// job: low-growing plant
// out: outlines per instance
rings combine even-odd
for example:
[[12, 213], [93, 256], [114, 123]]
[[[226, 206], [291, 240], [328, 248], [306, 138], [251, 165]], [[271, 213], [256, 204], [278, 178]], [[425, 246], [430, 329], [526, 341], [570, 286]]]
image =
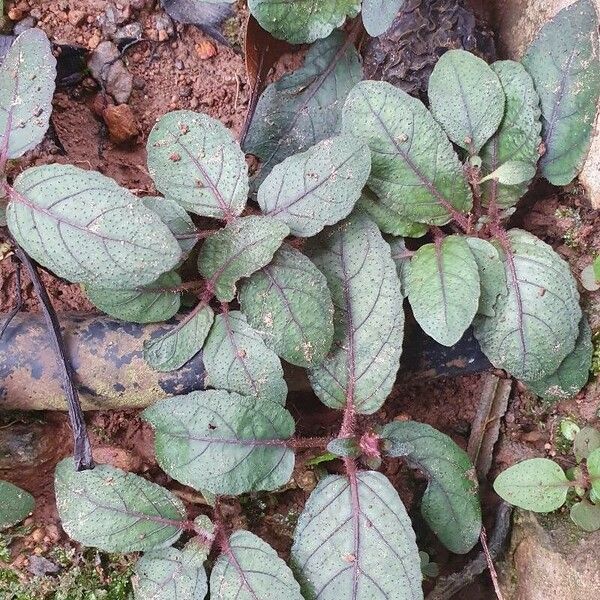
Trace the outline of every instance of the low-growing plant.
[[[378, 412], [393, 388], [402, 348], [405, 296], [422, 329], [442, 345], [453, 346], [471, 326], [491, 364], [522, 380], [544, 397], [568, 396], [586, 382], [591, 352], [590, 329], [580, 309], [577, 287], [567, 264], [544, 242], [524, 231], [503, 226], [539, 169], [552, 184], [564, 185], [577, 175], [588, 149], [600, 84], [596, 14], [590, 0], [580, 0], [544, 28], [521, 62], [501, 61], [490, 65], [463, 50], [446, 52], [435, 67], [429, 85], [430, 107], [385, 82], [363, 81], [360, 60], [353, 43], [357, 27], [348, 36], [332, 29], [357, 12], [361, 2], [318, 2], [312, 12], [298, 3], [250, 1], [257, 20], [291, 42], [314, 41], [301, 68], [270, 85], [258, 100], [242, 148], [261, 159], [261, 170], [250, 180], [243, 150], [220, 121], [189, 111], [170, 112], [158, 120], [148, 139], [148, 168], [161, 197], [138, 198], [106, 176], [63, 164], [29, 168], [4, 187], [7, 224], [18, 248], [63, 279], [81, 284], [96, 307], [125, 321], [158, 322], [177, 316], [185, 292], [197, 298], [192, 310], [144, 343], [144, 357], [156, 370], [176, 370], [203, 349], [207, 390], [162, 400], [141, 414], [154, 429], [158, 464], [174, 479], [203, 493], [215, 505], [211, 516], [190, 520], [180, 500], [168, 490], [134, 474], [105, 465], [93, 467], [78, 454], [61, 462], [56, 469], [56, 499], [63, 527], [78, 542], [112, 552], [143, 551], [134, 576], [137, 598], [204, 598], [209, 588], [204, 563], [212, 552], [211, 598], [421, 599], [421, 562], [409, 516], [391, 482], [377, 470], [383, 458], [398, 457], [430, 480], [420, 505], [423, 517], [446, 548], [464, 554], [476, 544], [482, 527], [476, 475], [468, 456], [450, 438], [425, 424], [398, 420], [372, 430], [361, 416]], [[220, 496], [277, 490], [292, 477], [296, 450], [315, 448], [340, 458], [344, 471], [321, 478], [296, 525], [290, 569], [264, 541], [248, 531], [231, 531], [222, 514]], [[3, 150], [1, 165], [40, 140], [49, 104], [48, 87], [23, 84], [40, 76], [23, 58], [48, 46], [37, 34], [21, 35], [1, 69]], [[313, 391], [325, 405], [340, 412], [339, 433], [329, 438], [298, 438], [286, 402], [287, 390], [281, 360], [306, 369]], [[190, 214], [224, 223], [221, 228], [199, 230]], [[183, 263], [194, 265], [201, 278], [183, 281], [178, 272]], [[319, 23], [325, 7], [332, 18]]]

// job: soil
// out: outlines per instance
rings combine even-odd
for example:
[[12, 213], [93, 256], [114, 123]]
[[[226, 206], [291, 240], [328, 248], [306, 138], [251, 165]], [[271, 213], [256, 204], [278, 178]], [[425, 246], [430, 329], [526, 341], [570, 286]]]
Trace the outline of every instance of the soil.
[[[106, 127], [97, 110], [107, 99], [90, 77], [74, 87], [56, 92], [52, 119], [57, 139], [48, 139], [12, 168], [11, 177], [28, 166], [58, 162], [99, 170], [140, 195], [155, 193], [146, 169], [144, 141], [157, 118], [174, 109], [194, 109], [218, 118], [237, 135], [241, 131], [249, 95], [243, 59], [237, 46], [219, 46], [195, 27], [176, 25], [173, 35], [162, 42], [154, 25], [156, 14], [163, 14], [153, 1], [120, 0], [120, 6], [143, 6], [131, 9], [129, 21], [140, 21], [147, 39], [126, 51], [126, 66], [135, 78], [129, 103], [140, 135], [126, 146], [111, 142]], [[42, 554], [58, 541], [68, 543], [59, 526], [52, 488], [53, 470], [57, 461], [70, 453], [71, 436], [65, 414], [51, 413], [38, 415], [3, 415], [12, 440], [23, 447], [9, 449], [12, 457], [20, 456], [19, 464], [0, 462], [0, 476], [22, 486], [36, 497], [36, 509], [29, 522], [44, 533], [39, 541], [27, 536], [16, 543], [13, 552], [22, 567], [19, 549], [26, 554], [35, 546]], [[502, 427], [490, 481], [498, 471], [528, 456], [560, 456], [555, 430], [563, 415], [582, 423], [598, 424], [598, 394], [593, 384], [573, 400], [544, 406], [522, 388], [516, 385]], [[591, 262], [592, 254], [600, 252], [600, 219], [576, 187], [559, 193], [544, 184], [536, 185], [512, 220], [548, 242], [570, 262], [576, 275]], [[371, 419], [372, 423], [408, 418], [432, 424], [466, 448], [472, 423], [478, 406], [483, 374], [455, 378], [399, 383], [383, 409]], [[87, 413], [87, 420], [97, 459], [144, 475], [174, 490], [186, 502], [192, 517], [208, 509], [201, 495], [173, 481], [159, 469], [152, 455], [152, 435], [134, 411]], [[231, 500], [224, 514], [233, 525], [250, 528], [271, 543], [282, 556], [287, 557], [296, 520], [320, 470], [305, 465], [315, 452], [300, 452], [293, 480], [281, 494], [254, 494], [242, 502]], [[52, 40], [93, 49], [104, 38], [98, 21], [109, 3], [105, 0], [21, 0], [7, 4], [23, 18], [32, 13]], [[338, 415], [311, 397], [299, 396], [291, 398], [291, 409], [297, 421], [300, 435], [322, 436], [338, 430]], [[425, 483], [395, 460], [384, 462], [382, 470], [392, 480], [419, 526], [418, 501]], [[57, 312], [94, 310], [77, 285], [70, 285], [44, 272], [43, 278]], [[446, 574], [464, 565], [464, 559], [451, 556], [420, 526], [420, 545]], [[0, 261], [0, 312], [7, 312], [15, 304], [15, 266], [10, 259]], [[26, 276], [21, 284], [25, 310], [38, 310], [37, 302]], [[463, 596], [474, 599], [493, 597], [484, 579]], [[298, 64], [298, 56], [287, 56], [281, 60], [274, 73], [279, 74]], [[486, 493], [486, 524], [493, 523], [496, 498]], [[584, 304], [600, 303], [600, 292], [583, 292]], [[600, 330], [600, 316], [591, 315], [593, 330]], [[17, 442], [27, 434], [28, 443]]]

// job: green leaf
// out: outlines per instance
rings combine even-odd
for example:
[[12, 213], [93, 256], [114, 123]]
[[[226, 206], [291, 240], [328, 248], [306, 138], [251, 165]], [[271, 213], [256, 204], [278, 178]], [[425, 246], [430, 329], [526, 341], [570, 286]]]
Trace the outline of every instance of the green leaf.
[[570, 510], [570, 516], [573, 522], [579, 527], [588, 532], [596, 531], [600, 529], [600, 506], [593, 504], [586, 500], [573, 505]]
[[351, 136], [343, 135], [323, 140], [303, 153], [291, 156], [275, 167], [263, 182], [258, 191], [257, 200], [264, 214], [279, 219], [288, 225], [292, 234], [301, 237], [309, 237], [318, 233], [327, 225], [332, 225], [347, 217], [354, 207], [369, 176], [371, 159], [369, 149], [365, 143]]
[[390, 423], [384, 426], [381, 435], [386, 453], [391, 456], [405, 457], [410, 466], [424, 472], [430, 482], [422, 498], [421, 511], [424, 518], [441, 542], [452, 552], [463, 554], [469, 552], [478, 541], [482, 525], [477, 480], [475, 469], [467, 454], [454, 442], [448, 436], [425, 424], [412, 421]]
[[478, 310], [481, 287], [477, 263], [465, 239], [456, 234], [419, 248], [411, 260], [411, 265], [407, 280], [407, 295], [416, 320], [426, 333], [442, 345], [451, 346], [457, 342], [471, 324]]
[[91, 286], [85, 286], [86, 295], [97, 308], [111, 316], [128, 322], [145, 323], [151, 323], [165, 321], [176, 315], [180, 307], [180, 293], [168, 290], [181, 284], [181, 279], [176, 272], [168, 272], [157, 279], [153, 284], [135, 289], [114, 289], [98, 288]]
[[229, 302], [234, 299], [236, 292], [236, 283], [242, 278], [249, 276], [269, 263], [289, 232], [288, 226], [273, 217], [259, 216], [249, 216], [235, 220], [205, 240], [198, 258], [199, 273], [211, 281], [214, 286], [216, 297], [223, 302]]
[[294, 464], [294, 452], [288, 448], [286, 441], [294, 435], [294, 422], [290, 414], [279, 404], [265, 400], [246, 397], [219, 390], [210, 390], [162, 400], [142, 413], [144, 419], [155, 428], [155, 454], [162, 469], [180, 482], [196, 489], [205, 489], [215, 494], [237, 495], [251, 491], [273, 490], [285, 484], [291, 476]]
[[499, 298], [496, 304], [494, 317], [477, 317], [474, 323], [474, 333], [487, 357], [496, 368], [506, 369], [514, 376], [525, 381], [536, 381], [555, 372], [566, 356], [573, 351], [579, 332], [579, 324], [581, 317], [577, 287], [567, 263], [556, 254], [551, 247], [529, 233], [517, 228], [509, 231], [501, 253], [507, 278], [508, 294]]
[[8, 226], [15, 239], [32, 258], [61, 277], [73, 282], [84, 282], [96, 287], [115, 288], [131, 288], [151, 283], [178, 263], [181, 251], [177, 241], [157, 215], [144, 206], [142, 202], [111, 179], [99, 173], [70, 166], [57, 164], [31, 168], [20, 174], [15, 181], [7, 211]]
[[83, 545], [96, 547], [107, 552], [127, 552], [157, 550], [171, 546], [181, 535], [186, 514], [183, 503], [168, 490], [141, 477], [107, 465], [98, 465], [92, 470], [76, 472], [73, 460], [70, 456], [56, 466], [55, 481], [55, 491], [58, 511], [62, 527], [69, 536]]
[[186, 210], [174, 201], [168, 198], [156, 197], [146, 197], [141, 200], [145, 206], [157, 214], [169, 229], [178, 242], [183, 253], [188, 254], [195, 245], [198, 240], [197, 231], [196, 227]]
[[600, 447], [600, 432], [594, 428], [589, 426], [586, 426], [581, 429], [576, 436], [573, 445], [573, 451], [578, 463], [587, 458], [592, 452]]
[[537, 381], [524, 383], [533, 393], [547, 401], [557, 401], [574, 397], [587, 383], [592, 362], [593, 347], [591, 330], [585, 316], [583, 316], [579, 326], [579, 334], [574, 349], [562, 362], [556, 372]]
[[258, 157], [262, 162], [259, 180], [264, 179], [274, 166], [290, 156], [302, 151], [339, 132], [341, 124], [341, 112], [345, 99], [354, 85], [362, 79], [362, 70], [359, 56], [353, 44], [348, 42], [342, 32], [336, 31], [327, 38], [317, 42], [309, 48], [303, 66], [294, 72], [285, 75], [267, 88], [258, 101], [244, 145], [245, 151]]
[[203, 358], [207, 375], [204, 385], [239, 393], [245, 396], [268, 400], [285, 405], [287, 394], [287, 386], [283, 378], [283, 371], [279, 358], [266, 345], [258, 333], [248, 325], [246, 317], [238, 311], [221, 314], [217, 316], [205, 344]]
[[321, 38], [325, 38], [335, 29], [343, 25], [347, 17], [354, 17], [359, 13], [361, 0], [248, 0], [248, 6], [252, 14], [263, 28], [277, 38], [282, 39], [294, 44], [311, 43]]
[[600, 495], [600, 448], [597, 448], [590, 453], [586, 460], [586, 464], [592, 487], [592, 489], [596, 495]]
[[222, 123], [206, 115], [185, 110], [169, 112], [156, 123], [150, 134], [147, 145], [148, 159], [148, 168], [158, 190], [181, 205], [186, 210], [203, 216], [229, 220], [241, 214], [246, 204], [249, 188], [245, 157], [233, 135]]
[[9, 482], [0, 480], [0, 531], [15, 525], [27, 517], [33, 510], [35, 506], [35, 500], [30, 494]]
[[508, 60], [495, 62], [491, 67], [500, 79], [506, 98], [506, 107], [503, 119], [497, 132], [483, 147], [480, 154], [482, 161], [482, 173], [487, 174], [495, 171], [511, 161], [516, 161], [528, 165], [534, 172], [516, 185], [507, 185], [501, 181], [491, 181], [482, 185], [482, 200], [487, 206], [493, 199], [498, 207], [507, 208], [515, 205], [528, 189], [529, 180], [533, 177], [540, 155], [539, 150], [541, 139], [540, 102], [531, 77], [520, 63]]
[[257, 536], [247, 531], [236, 531], [230, 536], [229, 541], [222, 554], [218, 557], [210, 577], [211, 600], [302, 600], [300, 589], [289, 568], [272, 547]]
[[333, 408], [343, 409], [350, 398], [359, 414], [371, 414], [379, 409], [391, 391], [399, 365], [402, 343], [404, 319], [400, 286], [390, 248], [373, 222], [361, 214], [354, 214], [344, 222], [325, 231], [311, 242], [309, 255], [327, 279], [335, 308], [334, 321], [335, 332], [333, 348], [322, 364], [309, 370], [309, 379], [314, 391], [324, 404]]
[[392, 258], [396, 266], [396, 270], [401, 286], [402, 295], [405, 297], [407, 294], [407, 281], [409, 276], [411, 265], [410, 266], [411, 258], [414, 253], [406, 248], [406, 244], [404, 239], [400, 237], [396, 238], [389, 238], [386, 240], [389, 244], [392, 252]]
[[357, 458], [362, 454], [359, 444], [355, 438], [336, 438], [327, 445], [328, 452], [339, 457], [346, 457]]
[[600, 73], [598, 33], [598, 17], [592, 0], [579, 0], [560, 12], [554, 19], [546, 23], [529, 48], [522, 61], [524, 66], [532, 77], [541, 100], [542, 120], [542, 136], [546, 151], [541, 160], [542, 173], [549, 182], [557, 186], [569, 184], [581, 170], [590, 146], [600, 89]]
[[348, 476], [330, 475], [321, 480], [310, 496], [298, 522], [291, 553], [292, 567], [300, 581], [305, 600], [361, 600], [420, 600], [424, 597], [421, 588], [420, 558], [410, 520], [398, 494], [386, 477], [380, 473], [372, 471], [351, 472]]
[[421, 237], [427, 233], [429, 229], [428, 225], [417, 223], [413, 223], [403, 218], [396, 212], [392, 210], [380, 202], [376, 196], [367, 188], [365, 188], [362, 195], [357, 204], [358, 207], [368, 214], [371, 219], [375, 222], [382, 232], [396, 236], [416, 238]]
[[503, 262], [498, 250], [494, 245], [487, 241], [479, 238], [467, 237], [466, 241], [478, 266], [481, 289], [478, 311], [479, 314], [491, 317], [495, 316], [495, 306], [500, 296], [506, 296], [508, 292], [506, 275]]
[[495, 180], [500, 184], [512, 186], [528, 182], [535, 176], [536, 170], [535, 165], [520, 161], [507, 161], [499, 166], [496, 170], [481, 179], [480, 184], [491, 180]]
[[0, 170], [2, 170], [6, 159], [18, 158], [41, 142], [49, 125], [56, 74], [56, 60], [53, 55], [50, 43], [46, 35], [41, 29], [33, 28], [23, 32], [14, 42], [0, 66]]
[[320, 363], [330, 350], [333, 338], [333, 305], [325, 277], [307, 257], [292, 247], [284, 244], [275, 254], [271, 263], [251, 276], [240, 285], [240, 304], [251, 325], [263, 336], [266, 344], [289, 363], [306, 368]]
[[486, 62], [465, 50], [450, 50], [443, 54], [436, 64], [429, 79], [428, 94], [432, 112], [435, 118], [442, 126], [452, 141], [474, 156], [498, 129], [504, 114], [505, 96], [499, 78]]
[[519, 463], [502, 472], [496, 479], [494, 483], [494, 490], [506, 501], [523, 509], [544, 513], [551, 512], [559, 508], [565, 503], [569, 489], [569, 483], [561, 467], [551, 460], [543, 458], [534, 458]]
[[136, 564], [133, 578], [135, 595], [135, 600], [204, 600], [208, 592], [208, 585], [206, 573], [202, 563], [188, 548], [181, 551], [174, 548], [168, 548], [162, 550], [148, 553], [141, 557]]
[[372, 167], [368, 185], [384, 205], [408, 223], [416, 222], [443, 225], [451, 220], [450, 208], [464, 213], [472, 207], [472, 197], [460, 162], [445, 133], [422, 103], [401, 90], [385, 82], [375, 81], [363, 81], [354, 87], [346, 100], [343, 117], [343, 132], [366, 139], [372, 152]]
[[157, 332], [149, 339], [144, 342], [144, 358], [153, 369], [162, 372], [168, 372], [178, 369], [186, 363], [200, 351], [208, 334], [214, 319], [214, 312], [210, 307], [201, 303], [181, 321], [174, 327], [164, 333]]
[[378, 37], [387, 31], [391, 26], [397, 14], [404, 5], [407, 0], [363, 0], [362, 7], [362, 17], [365, 28], [368, 34], [373, 37]]

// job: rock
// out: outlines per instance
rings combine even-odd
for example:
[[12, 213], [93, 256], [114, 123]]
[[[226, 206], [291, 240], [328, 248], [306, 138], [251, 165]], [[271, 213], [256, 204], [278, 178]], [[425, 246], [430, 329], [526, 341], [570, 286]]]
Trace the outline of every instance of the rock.
[[174, 35], [174, 27], [173, 22], [169, 16], [165, 13], [159, 13], [154, 16], [154, 28], [158, 35], [158, 41], [165, 41]]
[[47, 574], [52, 574], [56, 573], [61, 569], [58, 565], [47, 559], [41, 556], [33, 555], [29, 557], [28, 566], [28, 571], [34, 575], [39, 577], [43, 576]]
[[[500, 54], [500, 58], [509, 58], [515, 60], [519, 60], [544, 23], [553, 17], [561, 10], [572, 4], [576, 0], [495, 0], [493, 10]], [[588, 157], [579, 178], [585, 189], [594, 209], [600, 208], [600, 117], [597, 117], [595, 128]], [[600, 15], [600, 0], [594, 0], [596, 9]], [[600, 113], [600, 102], [598, 108]]]
[[88, 62], [88, 66], [92, 75], [114, 99], [119, 104], [124, 104], [129, 100], [133, 87], [133, 76], [129, 72], [120, 59], [120, 54], [116, 45], [108, 40], [100, 43], [92, 53]]
[[21, 2], [17, 4], [8, 9], [7, 14], [8, 18], [14, 21], [20, 21], [29, 13], [29, 6], [25, 2]]
[[118, 44], [126, 40], [138, 40], [142, 38], [143, 33], [143, 29], [142, 25], [138, 22], [134, 22], [126, 25], [118, 29], [112, 37], [113, 41]]
[[524, 511], [516, 511], [513, 520], [513, 528], [511, 542], [506, 561], [500, 565], [500, 583], [504, 596], [508, 600], [586, 600], [600, 596], [600, 532], [587, 534], [575, 526], [565, 514], [547, 515], [538, 515]]
[[80, 26], [87, 18], [87, 15], [83, 11], [77, 10], [70, 10], [67, 17], [70, 24], [76, 27]]
[[208, 40], [203, 40], [196, 44], [195, 49], [197, 54], [201, 60], [206, 60], [211, 58], [217, 55], [217, 49], [215, 45]]
[[127, 104], [122, 104], [117, 106], [107, 106], [103, 113], [103, 117], [108, 129], [111, 141], [118, 145], [130, 143], [136, 139], [140, 132], [139, 128], [132, 110]]
[[31, 15], [23, 19], [14, 26], [13, 31], [13, 35], [17, 36], [29, 29], [35, 27], [36, 23], [35, 19]]

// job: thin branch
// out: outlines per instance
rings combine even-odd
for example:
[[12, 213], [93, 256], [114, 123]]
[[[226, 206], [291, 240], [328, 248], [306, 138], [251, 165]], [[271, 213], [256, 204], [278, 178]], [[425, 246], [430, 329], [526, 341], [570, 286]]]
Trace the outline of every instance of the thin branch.
[[27, 271], [41, 304], [42, 310], [50, 335], [51, 342], [57, 358], [62, 380], [62, 386], [67, 397], [69, 418], [73, 434], [74, 444], [74, 463], [77, 471], [93, 469], [94, 465], [89, 437], [79, 399], [78, 391], [75, 386], [73, 370], [67, 352], [56, 313], [34, 262], [11, 236], [15, 255]]
[[482, 527], [480, 535], [480, 540], [486, 560], [496, 595], [498, 600], [503, 600], [503, 596], [499, 586], [497, 573], [488, 547], [487, 540], [487, 536], [486, 532], [485, 527]]
[[17, 261], [16, 265], [15, 278], [15, 289], [16, 301], [15, 305], [11, 310], [6, 319], [0, 331], [0, 338], [2, 338], [7, 328], [14, 318], [20, 311], [22, 307], [23, 303], [22, 293], [21, 288], [21, 263]]

